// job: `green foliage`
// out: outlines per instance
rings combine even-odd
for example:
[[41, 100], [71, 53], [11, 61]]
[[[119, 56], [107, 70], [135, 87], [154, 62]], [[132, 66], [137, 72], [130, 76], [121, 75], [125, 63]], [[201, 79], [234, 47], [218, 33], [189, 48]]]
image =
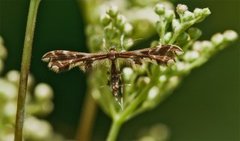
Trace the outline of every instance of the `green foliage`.
[[[154, 108], [179, 85], [183, 77], [187, 75], [191, 70], [205, 63], [212, 56], [219, 51], [223, 49], [230, 43], [236, 40], [238, 36], [236, 32], [231, 30], [228, 30], [223, 33], [218, 33], [212, 36], [211, 40], [197, 41], [202, 34], [201, 30], [193, 26], [202, 21], [211, 14], [210, 10], [207, 8], [196, 8], [193, 12], [189, 11], [187, 5], [179, 4], [176, 8], [176, 13], [171, 7], [169, 3], [161, 3], [155, 5], [155, 16], [150, 12], [147, 14], [154, 19], [145, 18], [145, 23], [151, 24], [155, 23], [155, 28], [159, 37], [159, 41], [153, 41], [151, 46], [154, 47], [159, 44], [172, 44], [180, 46], [184, 50], [184, 54], [183, 54], [177, 58], [175, 64], [171, 64], [167, 66], [158, 66], [160, 65], [145, 62], [143, 65], [131, 67], [123, 67], [122, 71], [122, 75], [124, 79], [124, 103], [122, 108], [118, 108], [120, 107], [112, 97], [110, 88], [102, 86], [107, 85], [107, 68], [97, 70], [92, 73], [89, 80], [89, 84], [92, 95], [98, 101], [102, 108], [113, 120], [113, 124], [109, 135], [108, 140], [114, 140], [121, 125], [128, 120], [141, 113], [147, 110]], [[114, 7], [113, 9], [102, 14], [101, 22], [104, 27], [100, 27], [100, 21], [91, 22], [91, 20], [87, 28], [96, 28], [99, 30], [91, 30], [92, 34], [87, 34], [91, 43], [89, 45], [90, 49], [95, 48], [99, 48], [98, 50], [108, 49], [114, 45], [118, 47], [122, 47], [122, 50], [129, 49], [129, 47], [123, 47], [124, 42], [128, 39], [120, 37], [125, 36], [125, 32], [123, 32], [123, 27], [127, 24], [124, 22], [118, 22], [117, 18], [120, 12]], [[136, 34], [141, 33], [141, 28], [145, 27], [135, 28], [138, 22], [143, 21], [136, 18], [140, 10], [132, 15], [127, 13], [132, 12], [136, 7], [128, 7], [129, 10], [125, 9], [124, 4], [120, 5], [122, 11], [128, 15], [129, 23], [132, 23], [134, 28], [133, 30], [132, 37], [137, 37]], [[155, 33], [150, 30], [152, 26], [146, 28], [151, 31], [144, 34], [146, 35], [140, 34], [143, 38], [147, 38]], [[95, 40], [98, 35], [104, 41], [92, 42], [93, 37]], [[145, 6], [141, 7], [143, 12], [144, 11], [149, 8], [146, 4]], [[155, 21], [156, 14], [159, 20]], [[101, 5], [95, 7], [97, 10]], [[109, 24], [111, 28], [108, 28]]]

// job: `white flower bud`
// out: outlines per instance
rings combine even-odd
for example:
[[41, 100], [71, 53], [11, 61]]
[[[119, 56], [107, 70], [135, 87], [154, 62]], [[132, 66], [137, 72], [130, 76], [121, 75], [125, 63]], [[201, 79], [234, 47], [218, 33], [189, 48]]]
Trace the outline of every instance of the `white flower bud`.
[[198, 17], [202, 15], [202, 9], [198, 8], [196, 8], [196, 10], [195, 8], [193, 12], [196, 18], [197, 17]]
[[175, 15], [173, 10], [166, 10], [164, 15], [168, 21], [169, 22], [170, 22], [174, 19]]
[[133, 28], [131, 24], [130, 23], [126, 23], [124, 26], [124, 32], [126, 35], [130, 35], [132, 32]]
[[110, 10], [107, 10], [107, 13], [112, 17], [116, 17], [119, 11], [118, 12], [118, 7], [113, 5], [108, 9]]
[[118, 15], [116, 21], [116, 25], [117, 23], [118, 27], [122, 28], [120, 29], [124, 28], [124, 24], [125, 26], [127, 19], [126, 21], [126, 17], [122, 15]]
[[198, 41], [194, 42], [193, 46], [193, 50], [197, 51], [201, 52], [199, 51], [202, 51], [203, 47], [202, 49], [202, 42]]
[[17, 107], [17, 103], [13, 102], [9, 102], [4, 105], [3, 114], [5, 116], [12, 121], [14, 121], [16, 114]]
[[179, 72], [182, 71], [186, 69], [186, 64], [182, 62], [177, 62], [176, 65], [177, 72], [178, 70]]
[[214, 35], [213, 35], [211, 39], [212, 43], [216, 45], [217, 45], [221, 44], [224, 40], [224, 36], [222, 34], [218, 33]]
[[0, 79], [0, 97], [1, 97], [7, 100], [12, 100], [16, 98], [17, 96], [18, 91], [17, 87], [13, 84], [3, 79]]
[[19, 71], [15, 70], [13, 70], [9, 71], [6, 75], [6, 77], [8, 81], [13, 83], [17, 85], [19, 84], [20, 75]]
[[184, 14], [185, 12], [186, 10], [187, 12], [188, 8], [186, 5], [182, 4], [178, 4], [176, 8], [177, 13], [180, 14]]
[[203, 14], [206, 18], [206, 16], [211, 14], [211, 10], [210, 12], [209, 8], [205, 8], [203, 9], [202, 10]]
[[199, 57], [199, 53], [196, 51], [187, 51], [184, 55], [184, 57], [183, 55], [184, 60], [189, 61], [190, 61], [190, 62], [195, 60]]
[[238, 37], [238, 35], [235, 31], [231, 30], [226, 30], [223, 34], [224, 38], [228, 41], [233, 41], [237, 39]]
[[43, 83], [38, 84], [35, 88], [34, 93], [36, 97], [37, 100], [39, 101], [43, 101], [52, 99], [53, 95], [53, 91], [51, 87], [47, 84]]
[[188, 11], [187, 11], [185, 12], [184, 13], [182, 19], [183, 22], [186, 22], [194, 19], [194, 14], [192, 12]]
[[172, 36], [172, 32], [167, 32], [164, 36], [164, 41], [167, 43], [171, 40]]
[[168, 87], [174, 88], [175, 87], [179, 84], [180, 81], [178, 76], [172, 76], [169, 80]]
[[160, 83], [162, 83], [166, 81], [167, 79], [166, 75], [161, 75], [159, 78]]
[[124, 42], [124, 48], [127, 49], [131, 47], [134, 43], [134, 41], [133, 40], [129, 38], [130, 39], [125, 39]]
[[148, 95], [148, 99], [151, 100], [155, 98], [158, 94], [159, 92], [159, 88], [156, 86], [154, 86], [149, 90]]
[[163, 15], [165, 12], [165, 6], [162, 4], [157, 4], [155, 7], [155, 12], [159, 15]]
[[47, 122], [39, 120], [38, 119], [33, 117], [28, 117], [30, 118], [26, 118], [25, 121], [24, 126], [24, 130], [26, 137], [31, 138], [33, 140], [46, 140], [52, 133], [52, 129], [51, 125]]
[[132, 68], [126, 67], [123, 69], [123, 74], [125, 79], [128, 80], [130, 80], [131, 76], [132, 76], [133, 72]]
[[213, 46], [212, 42], [208, 41], [202, 41], [202, 48], [207, 49], [209, 49], [213, 47]]
[[181, 24], [179, 20], [177, 19], [173, 19], [172, 23], [172, 27], [174, 31], [176, 31], [180, 29], [181, 28]]

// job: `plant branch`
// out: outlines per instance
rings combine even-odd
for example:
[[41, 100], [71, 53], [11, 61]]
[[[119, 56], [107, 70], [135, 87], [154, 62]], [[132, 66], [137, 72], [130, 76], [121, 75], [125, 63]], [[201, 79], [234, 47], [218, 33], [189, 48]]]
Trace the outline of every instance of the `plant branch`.
[[32, 46], [34, 34], [35, 25], [37, 13], [40, 2], [40, 0], [31, 0], [30, 3], [29, 9], [28, 16], [26, 31], [24, 43], [24, 45], [22, 57], [21, 70], [19, 86], [18, 95], [17, 112], [16, 116], [15, 131], [15, 135], [14, 140], [17, 141], [22, 141], [23, 139], [22, 133], [24, 120], [25, 108], [26, 93], [27, 89], [27, 84], [29, 71], [31, 59]]
[[116, 118], [112, 121], [114, 122], [112, 123], [110, 131], [107, 138], [107, 141], [115, 141], [119, 132], [121, 125], [122, 127], [123, 122], [120, 118]]
[[82, 111], [81, 116], [79, 126], [77, 138], [80, 141], [84, 140], [85, 141], [90, 141], [91, 137], [92, 129], [93, 126], [92, 126], [95, 120], [95, 115], [97, 110], [97, 106], [96, 103], [92, 97], [90, 93], [87, 93], [86, 97], [84, 101], [83, 112]]

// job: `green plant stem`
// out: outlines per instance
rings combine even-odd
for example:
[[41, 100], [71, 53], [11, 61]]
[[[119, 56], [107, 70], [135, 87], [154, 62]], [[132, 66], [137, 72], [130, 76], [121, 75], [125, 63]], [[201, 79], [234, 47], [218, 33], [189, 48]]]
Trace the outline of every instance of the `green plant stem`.
[[132, 113], [133, 113], [142, 101], [146, 96], [148, 90], [149, 92], [149, 88], [150, 89], [152, 85], [150, 84], [148, 84], [147, 87], [146, 86], [142, 92], [141, 90], [141, 92], [137, 98], [135, 99], [134, 100], [124, 111], [118, 114], [114, 115], [113, 120], [112, 127], [111, 125], [110, 131], [107, 138], [107, 141], [115, 141], [119, 132], [120, 128], [125, 121], [128, 120], [131, 114]]
[[81, 116], [79, 122], [79, 126], [78, 133], [77, 137], [78, 141], [90, 141], [91, 137], [92, 130], [92, 126], [95, 120], [95, 115], [97, 110], [97, 106], [96, 103], [92, 97], [90, 93], [87, 93], [86, 97], [84, 101], [83, 112], [82, 111]]
[[122, 127], [123, 122], [121, 118], [115, 118], [113, 121], [112, 125], [111, 126], [110, 131], [107, 138], [107, 141], [115, 141], [119, 132], [121, 125]]
[[31, 0], [30, 3], [28, 15], [27, 25], [26, 30], [24, 44], [23, 52], [22, 57], [21, 69], [19, 86], [18, 95], [17, 112], [16, 117], [15, 128], [15, 132], [14, 141], [22, 141], [23, 139], [22, 133], [24, 120], [25, 108], [26, 93], [27, 89], [27, 84], [29, 71], [31, 59], [32, 46], [34, 33], [35, 25], [36, 18], [38, 9], [40, 2], [40, 0]]

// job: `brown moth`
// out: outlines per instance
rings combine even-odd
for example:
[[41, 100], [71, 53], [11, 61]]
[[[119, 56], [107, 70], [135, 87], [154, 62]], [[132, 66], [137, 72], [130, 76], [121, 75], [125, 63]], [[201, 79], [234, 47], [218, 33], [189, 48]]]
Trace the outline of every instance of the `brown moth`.
[[113, 96], [115, 97], [117, 101], [121, 103], [122, 101], [121, 83], [122, 83], [121, 75], [119, 70], [116, 66], [116, 60], [119, 59], [126, 59], [131, 61], [135, 64], [137, 64], [141, 65], [144, 58], [145, 59], [149, 59], [155, 61], [159, 64], [161, 65], [165, 65], [169, 63], [174, 61], [174, 57], [179, 54], [183, 53], [182, 49], [179, 47], [175, 45], [159, 45], [157, 46], [152, 48], [148, 48], [130, 51], [124, 51], [120, 52], [116, 50], [114, 49], [116, 48], [111, 48], [109, 52], [91, 53], [87, 53], [71, 51], [63, 50], [56, 50], [48, 52], [47, 53], [43, 55], [42, 60], [43, 61], [48, 63], [48, 67], [52, 70], [57, 73], [70, 70], [71, 69], [75, 67], [78, 67], [85, 71], [85, 70], [89, 70], [92, 68], [93, 64], [99, 62], [97, 61], [105, 60], [109, 60], [111, 64], [110, 75], [110, 85], [112, 92]]

